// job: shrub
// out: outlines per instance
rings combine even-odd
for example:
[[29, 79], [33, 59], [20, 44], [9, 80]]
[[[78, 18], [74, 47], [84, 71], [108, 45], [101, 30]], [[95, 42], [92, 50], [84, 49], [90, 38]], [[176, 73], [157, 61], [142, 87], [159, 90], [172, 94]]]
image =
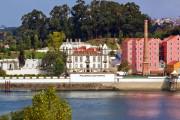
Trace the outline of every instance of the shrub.
[[0, 69], [0, 76], [5, 76], [6, 74], [6, 72], [4, 70]]

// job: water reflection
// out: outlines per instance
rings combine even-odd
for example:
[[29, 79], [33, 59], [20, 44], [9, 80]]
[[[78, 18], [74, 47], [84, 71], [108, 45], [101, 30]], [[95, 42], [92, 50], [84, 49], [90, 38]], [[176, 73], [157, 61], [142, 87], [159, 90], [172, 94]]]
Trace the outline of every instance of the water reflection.
[[132, 109], [129, 109], [128, 113], [129, 115], [138, 119], [144, 120], [145, 119], [158, 119], [158, 115], [159, 116], [161, 111], [160, 108], [160, 101], [161, 95], [147, 94], [141, 93], [137, 93], [137, 94], [129, 99], [128, 100], [127, 102], [129, 106]]
[[166, 99], [166, 108], [169, 108], [165, 110], [167, 111], [166, 112], [170, 118], [170, 119], [175, 120], [179, 120], [180, 118], [180, 104], [179, 106], [180, 99], [180, 95], [178, 94], [170, 94], [172, 95], [168, 95]]
[[[101, 92], [93, 92], [87, 91], [85, 92], [59, 92], [58, 95], [68, 100], [73, 110], [73, 120], [179, 120], [180, 118], [180, 93], [175, 93], [153, 92], [105, 92], [107, 91]], [[32, 96], [36, 93], [26, 92], [22, 92], [17, 93], [12, 93], [8, 94], [0, 93], [0, 114], [6, 113], [11, 111], [18, 110], [26, 106], [31, 104], [31, 102]]]

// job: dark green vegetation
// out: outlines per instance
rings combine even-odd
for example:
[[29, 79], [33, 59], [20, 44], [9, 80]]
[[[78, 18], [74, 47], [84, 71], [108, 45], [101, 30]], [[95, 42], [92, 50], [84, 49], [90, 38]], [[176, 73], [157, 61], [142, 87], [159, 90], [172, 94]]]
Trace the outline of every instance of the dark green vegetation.
[[48, 74], [55, 75], [57, 76], [62, 74], [62, 73], [67, 71], [65, 71], [66, 55], [64, 53], [60, 52], [59, 47], [60, 49], [60, 46], [65, 38], [65, 34], [62, 32], [53, 32], [53, 33], [49, 35], [48, 44], [49, 50], [46, 55], [42, 58], [42, 68], [47, 71]]
[[103, 1], [92, 0], [91, 4], [87, 4], [82, 0], [77, 0], [75, 5], [70, 8], [67, 4], [62, 5], [58, 5], [53, 8], [50, 12], [48, 17], [41, 11], [34, 9], [33, 11], [22, 16], [22, 23], [19, 27], [15, 28], [9, 28], [0, 31], [0, 51], [3, 52], [7, 50], [7, 47], [3, 47], [6, 45], [9, 45], [8, 48], [10, 51], [16, 51], [19, 49], [35, 49], [49, 46], [48, 45], [48, 40], [50, 36], [53, 32], [59, 31], [63, 31], [67, 38], [80, 38], [84, 41], [91, 39], [108, 38], [120, 38], [120, 40], [125, 37], [143, 37], [143, 31], [144, 19], [148, 19], [152, 22], [149, 23], [150, 37], [157, 37], [162, 38], [166, 37], [170, 35], [175, 35], [180, 34], [180, 26], [174, 26], [169, 23], [165, 23], [162, 25], [153, 24], [153, 22], [148, 15], [144, 14], [140, 11], [140, 7], [134, 3], [129, 2], [125, 4], [121, 4], [117, 2], [111, 1]]
[[0, 68], [0, 76], [5, 76], [6, 74], [6, 72]]
[[42, 61], [42, 69], [46, 70], [47, 73], [51, 75], [55, 75], [57, 76], [63, 73], [64, 71], [65, 73], [65, 65], [66, 59], [65, 54], [61, 53], [63, 52], [50, 51], [48, 52], [47, 53], [43, 58]]
[[42, 58], [42, 67], [48, 74], [55, 75], [57, 76], [63, 74], [61, 73], [65, 72], [66, 55], [64, 53], [60, 52], [60, 46], [65, 38], [65, 34], [62, 32], [53, 32], [53, 33], [49, 35], [48, 40], [48, 44], [49, 50], [46, 55]]
[[127, 72], [130, 70], [130, 66], [127, 61], [122, 61], [122, 62], [118, 67], [118, 71], [122, 71]]
[[[101, 1], [93, 0], [90, 4], [86, 4], [84, 0], [77, 0], [75, 5], [71, 8], [67, 5], [58, 5], [53, 8], [50, 12], [50, 16], [48, 17], [41, 11], [37, 10], [33, 10], [33, 11], [22, 16], [22, 24], [18, 28], [14, 28], [8, 31], [1, 37], [3, 41], [1, 41], [0, 46], [9, 44], [9, 49], [16, 50], [20, 48], [27, 49], [35, 49], [43, 47], [48, 46], [48, 40], [50, 35], [54, 32], [59, 31], [63, 31], [67, 38], [80, 38], [84, 41], [91, 39], [118, 37], [116, 38], [131, 37], [143, 37], [143, 31], [144, 19], [152, 19], [147, 15], [143, 14], [140, 10], [139, 6], [134, 3], [121, 4], [117, 2], [111, 1]], [[154, 26], [149, 22], [150, 29], [153, 36], [155, 31], [161, 29], [159, 26]]]
[[22, 110], [23, 111], [18, 112], [14, 112], [9, 115], [5, 115], [0, 117], [0, 120], [72, 120], [71, 109], [68, 103], [61, 98], [60, 98], [55, 94], [55, 90], [53, 89], [47, 89], [49, 90], [45, 90], [34, 96], [32, 102], [32, 106], [27, 107]]

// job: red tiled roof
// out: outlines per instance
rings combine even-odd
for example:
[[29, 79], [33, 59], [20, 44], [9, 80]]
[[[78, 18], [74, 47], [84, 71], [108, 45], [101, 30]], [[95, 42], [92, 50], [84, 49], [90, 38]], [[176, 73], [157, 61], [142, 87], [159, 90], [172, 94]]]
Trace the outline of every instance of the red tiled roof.
[[100, 54], [99, 51], [99, 49], [97, 48], [87, 48], [84, 46], [79, 48], [74, 49], [74, 53], [72, 54], [77, 55], [96, 55]]

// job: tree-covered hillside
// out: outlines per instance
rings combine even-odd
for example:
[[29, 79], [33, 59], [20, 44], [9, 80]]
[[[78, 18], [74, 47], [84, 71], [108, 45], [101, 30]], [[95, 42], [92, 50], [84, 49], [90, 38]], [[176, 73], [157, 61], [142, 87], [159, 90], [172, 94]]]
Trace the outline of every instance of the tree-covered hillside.
[[[141, 12], [139, 6], [132, 2], [132, 3], [129, 2], [125, 4], [118, 3], [118, 2], [102, 0], [100, 1], [94, 0], [89, 4], [86, 3], [85, 0], [77, 0], [74, 6], [71, 7], [66, 4], [62, 5], [56, 5], [49, 13], [48, 17], [41, 11], [34, 9], [33, 11], [22, 16], [21, 21], [22, 19], [22, 24], [17, 28], [10, 31], [5, 35], [3, 43], [0, 41], [0, 47], [2, 46], [1, 44], [8, 44], [12, 50], [20, 48], [29, 49], [35, 49], [47, 46], [47, 40], [49, 35], [54, 32], [59, 31], [63, 31], [67, 38], [80, 38], [84, 41], [91, 39], [107, 38], [111, 38], [118, 37], [116, 38], [131, 37], [143, 37], [144, 21], [145, 19], [149, 19], [151, 22], [151, 18], [147, 15]], [[149, 22], [150, 37], [158, 37], [163, 38], [171, 34], [179, 34], [180, 30], [179, 27], [174, 28], [174, 27], [167, 25], [160, 26], [152, 24], [153, 23]]]
[[63, 31], [67, 38], [80, 38], [84, 41], [95, 38], [110, 37], [122, 37], [143, 36], [143, 25], [144, 19], [150, 19], [149, 17], [141, 12], [139, 6], [134, 3], [121, 4], [117, 2], [109, 1], [101, 1], [93, 0], [90, 4], [86, 4], [84, 0], [77, 0], [75, 5], [70, 8], [67, 4], [62, 5], [58, 5], [53, 8], [50, 12], [48, 17], [41, 11], [34, 9], [33, 11], [22, 16], [22, 25], [15, 30], [17, 31], [12, 33], [15, 36], [17, 48], [19, 48], [18, 46], [24, 47], [25, 49], [36, 48], [47, 46], [47, 39], [49, 34], [55, 31]]

